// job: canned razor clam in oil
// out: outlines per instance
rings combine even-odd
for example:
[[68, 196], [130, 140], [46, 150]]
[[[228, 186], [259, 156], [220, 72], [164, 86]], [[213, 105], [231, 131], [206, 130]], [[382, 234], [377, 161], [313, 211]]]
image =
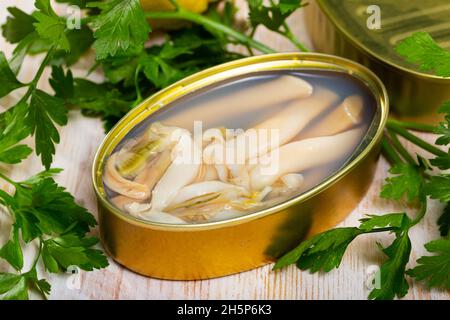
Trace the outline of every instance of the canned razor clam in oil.
[[[305, 9], [306, 26], [317, 51], [342, 56], [360, 62], [376, 73], [381, 79], [387, 88], [390, 100], [391, 108], [396, 116], [406, 120], [433, 123], [437, 123], [441, 118], [436, 111], [443, 102], [450, 99], [450, 78], [445, 78], [420, 70], [420, 67], [409, 63], [396, 53], [395, 48], [397, 43], [417, 31], [428, 32], [442, 48], [450, 48], [450, 3], [446, 0], [431, 0], [427, 1], [415, 0], [376, 0], [347, 1], [331, 0], [313, 0]], [[372, 20], [372, 14], [376, 14], [377, 21], [375, 26]]]
[[101, 239], [106, 250], [117, 262], [138, 273], [156, 278], [185, 280], [213, 278], [252, 269], [272, 261], [310, 235], [326, 230], [339, 222], [354, 208], [366, 191], [373, 177], [381, 137], [388, 113], [388, 99], [384, 86], [374, 74], [361, 65], [339, 57], [309, 53], [284, 53], [258, 56], [235, 61], [214, 67], [188, 77], [151, 96], [127, 114], [108, 134], [97, 152], [93, 168], [93, 181], [99, 205], [99, 219]]

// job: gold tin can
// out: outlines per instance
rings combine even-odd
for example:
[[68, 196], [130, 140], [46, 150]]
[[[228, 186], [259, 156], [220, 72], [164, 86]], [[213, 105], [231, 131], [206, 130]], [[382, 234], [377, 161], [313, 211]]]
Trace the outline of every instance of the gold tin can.
[[[375, 1], [369, 0], [348, 1], [332, 0], [312, 0], [305, 9], [306, 25], [316, 51], [342, 56], [365, 65], [379, 76], [387, 88], [390, 100], [391, 108], [397, 117], [407, 120], [431, 123], [437, 123], [441, 118], [436, 112], [439, 106], [445, 101], [450, 100], [450, 79], [423, 72], [418, 67], [407, 62], [395, 52], [395, 45], [415, 31], [428, 31], [443, 48], [450, 48], [450, 3], [446, 0], [431, 0], [427, 1], [415, 0], [379, 0]], [[380, 29], [368, 29], [367, 20], [376, 9], [374, 5], [378, 6], [380, 15]]]
[[[100, 235], [104, 248], [113, 259], [124, 266], [140, 274], [163, 279], [182, 280], [207, 279], [245, 271], [268, 263], [295, 246], [304, 238], [330, 228], [339, 222], [351, 212], [364, 195], [372, 180], [379, 152], [379, 144], [388, 113], [388, 98], [383, 84], [371, 71], [356, 63], [339, 57], [312, 53], [283, 53], [258, 56], [239, 60], [217, 66], [190, 76], [153, 95], [132, 110], [108, 133], [96, 155], [92, 173], [94, 188], [98, 199]], [[350, 74], [364, 83], [370, 90], [377, 102], [374, 118], [363, 141], [354, 155], [343, 168], [312, 189], [286, 202], [257, 212], [229, 220], [199, 224], [179, 225], [156, 223], [137, 219], [120, 211], [107, 200], [102, 177], [105, 160], [121, 140], [130, 130], [157, 110], [188, 94], [219, 82], [257, 72], [307, 69], [339, 71]]]

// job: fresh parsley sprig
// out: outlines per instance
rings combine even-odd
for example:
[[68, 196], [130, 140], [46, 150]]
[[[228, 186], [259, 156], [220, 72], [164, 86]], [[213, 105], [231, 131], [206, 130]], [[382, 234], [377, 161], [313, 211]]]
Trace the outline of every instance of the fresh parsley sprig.
[[[44, 279], [38, 279], [36, 270], [37, 262], [42, 261], [47, 271], [54, 273], [67, 270], [68, 266], [77, 266], [82, 269], [89, 271], [106, 267], [109, 263], [101, 251], [91, 248], [98, 242], [97, 238], [85, 236], [96, 223], [94, 217], [84, 208], [77, 204], [72, 196], [61, 187], [56, 184], [52, 176], [60, 172], [60, 169], [51, 169], [40, 173], [24, 181], [17, 182], [12, 180], [0, 173], [0, 178], [9, 183], [15, 189], [12, 195], [0, 189], [0, 203], [13, 222], [9, 241], [0, 248], [0, 258], [4, 259], [15, 269], [17, 273], [0, 273], [0, 293], [3, 299], [28, 299], [28, 290], [37, 289], [46, 298], [51, 288], [50, 284]], [[21, 241], [28, 245], [34, 242], [39, 248], [31, 268], [23, 273], [24, 261]]]
[[[175, 10], [162, 12], [144, 12], [138, 0], [128, 0], [124, 1], [110, 0], [102, 2], [59, 1], [66, 3], [77, 5], [86, 10], [87, 16], [83, 18], [79, 29], [66, 28], [66, 18], [56, 15], [47, 0], [38, 0], [36, 4], [37, 11], [29, 15], [16, 8], [8, 8], [11, 14], [3, 28], [3, 34], [8, 41], [18, 44], [10, 63], [11, 70], [17, 72], [18, 65], [26, 54], [47, 53], [47, 57], [42, 64], [42, 70], [47, 64], [72, 66], [91, 46], [95, 51], [97, 60], [90, 70], [100, 68], [105, 72], [106, 80], [103, 84], [88, 83], [100, 90], [110, 92], [104, 99], [98, 99], [100, 95], [94, 96], [95, 89], [89, 91], [86, 78], [74, 79], [73, 88], [78, 87], [75, 98], [63, 101], [66, 107], [78, 106], [88, 115], [99, 115], [105, 118], [107, 129], [133, 106], [140, 102], [143, 97], [188, 75], [213, 65], [243, 57], [243, 55], [228, 51], [227, 44], [240, 44], [264, 53], [275, 51], [232, 26], [236, 10], [231, 2], [225, 1], [224, 10], [218, 9], [219, 4], [213, 3], [205, 15], [194, 13], [181, 7], [173, 0]], [[43, 113], [43, 122], [30, 117], [31, 134], [35, 133], [36, 151], [41, 157], [44, 165], [49, 168], [54, 152], [54, 145], [60, 140], [55, 125], [64, 125], [66, 120], [61, 111], [58, 116]], [[157, 45], [144, 47], [151, 30], [146, 20], [176, 19], [188, 21], [194, 25], [188, 27], [181, 31], [171, 31], [167, 33], [167, 42], [161, 48]], [[303, 6], [302, 1], [287, 1], [281, 0], [279, 4], [272, 4], [271, 11], [276, 11], [278, 5], [282, 10], [281, 16], [277, 17], [278, 28], [266, 21], [257, 22], [286, 37], [296, 45], [307, 50], [293, 35], [285, 21], [295, 10]], [[265, 10], [263, 6], [253, 1], [249, 1], [250, 18]], [[32, 95], [42, 72], [38, 72], [29, 90], [23, 98], [24, 102]], [[12, 90], [23, 85], [13, 77], [7, 82]], [[57, 110], [62, 111], [61, 100], [52, 100], [46, 95], [47, 100], [58, 106]], [[11, 76], [11, 71], [5, 74]]]
[[[30, 83], [22, 83], [18, 81], [15, 75], [20, 69], [13, 70], [6, 60], [3, 53], [0, 53], [0, 80], [4, 85], [0, 93], [0, 98], [21, 87], [27, 87], [26, 91], [17, 104], [6, 112], [22, 115], [21, 119], [17, 118], [14, 131], [22, 131], [27, 134], [16, 135], [15, 144], [30, 134], [35, 136], [36, 154], [41, 157], [42, 164], [49, 170], [55, 150], [55, 143], [59, 143], [59, 134], [55, 125], [65, 125], [67, 121], [67, 110], [61, 100], [54, 97], [37, 88], [38, 83], [46, 66], [50, 63], [56, 50], [60, 49], [67, 52], [71, 47], [65, 33], [65, 22], [55, 14], [50, 5], [49, 0], [36, 0], [35, 5], [37, 10], [32, 15], [28, 15], [18, 10], [10, 10], [14, 18], [9, 18], [3, 28], [3, 34], [10, 42], [18, 42], [12, 60], [22, 60], [28, 50], [39, 41], [43, 41], [48, 45], [46, 54], [35, 75]], [[16, 163], [30, 153], [22, 153]], [[21, 111], [14, 111], [15, 107]], [[21, 21], [25, 25], [20, 25]], [[18, 30], [14, 29], [17, 25]]]
[[[294, 263], [301, 269], [313, 272], [321, 271], [328, 272], [339, 266], [346, 248], [356, 237], [376, 232], [386, 232], [393, 233], [395, 237], [394, 241], [386, 248], [381, 248], [387, 259], [381, 266], [379, 271], [380, 287], [373, 289], [369, 295], [369, 299], [392, 299], [396, 297], [401, 298], [407, 294], [409, 286], [405, 275], [428, 281], [428, 285], [450, 289], [450, 262], [449, 239], [443, 239], [430, 242], [424, 246], [430, 252], [439, 254], [431, 257], [423, 257], [418, 259], [419, 266], [411, 270], [405, 270], [410, 259], [411, 243], [408, 234], [410, 229], [419, 223], [425, 215], [427, 210], [427, 197], [446, 203], [450, 200], [450, 175], [434, 173], [432, 164], [427, 160], [417, 155], [417, 161], [403, 146], [397, 138], [401, 136], [425, 150], [430, 152], [440, 158], [448, 161], [449, 154], [421, 139], [407, 130], [411, 124], [395, 120], [388, 120], [387, 131], [382, 143], [383, 152], [392, 164], [390, 171], [391, 176], [386, 179], [380, 193], [380, 197], [395, 201], [405, 199], [410, 203], [419, 207], [415, 217], [411, 219], [406, 212], [381, 215], [371, 215], [366, 218], [362, 219], [359, 227], [337, 228], [319, 234], [303, 242], [296, 248], [279, 259], [275, 265], [274, 269], [278, 269]], [[446, 209], [438, 221], [442, 236], [448, 235], [449, 219], [448, 209]], [[442, 132], [442, 127], [448, 127], [450, 120], [448, 113], [445, 122], [434, 128], [435, 132]], [[436, 140], [443, 144], [449, 144], [442, 135]], [[447, 110], [445, 103], [441, 111]]]
[[[321, 271], [328, 272], [339, 266], [346, 249], [355, 238], [362, 235], [378, 232], [389, 232], [395, 235], [394, 241], [387, 248], [381, 248], [387, 259], [381, 266], [379, 271], [380, 287], [373, 289], [369, 295], [369, 299], [392, 299], [396, 297], [400, 298], [406, 295], [409, 287], [405, 275], [415, 277], [420, 280], [429, 279], [430, 286], [438, 286], [450, 289], [447, 282], [436, 279], [448, 279], [450, 275], [450, 257], [445, 250], [448, 239], [438, 240], [437, 244], [431, 243], [424, 245], [428, 251], [442, 253], [437, 256], [420, 258], [417, 262], [423, 264], [412, 270], [407, 271], [406, 266], [410, 259], [411, 247], [411, 242], [408, 235], [410, 229], [419, 223], [426, 214], [427, 206], [427, 196], [447, 203], [450, 199], [450, 179], [448, 175], [442, 174], [433, 175], [431, 166], [426, 159], [417, 156], [417, 160], [398, 142], [396, 133], [401, 132], [402, 136], [419, 143], [418, 145], [428, 151], [432, 151], [440, 157], [444, 157], [444, 152], [414, 135], [405, 135], [403, 131], [402, 122], [389, 120], [387, 132], [382, 144], [384, 152], [393, 164], [389, 171], [391, 176], [387, 178], [380, 192], [380, 197], [395, 201], [405, 199], [410, 203], [420, 207], [414, 218], [410, 218], [406, 212], [381, 215], [371, 215], [366, 218], [362, 219], [359, 227], [338, 228], [323, 232], [303, 242], [296, 248], [279, 259], [275, 265], [274, 269], [278, 269], [294, 263], [301, 269], [313, 272]], [[438, 221], [443, 235], [448, 233], [449, 217], [447, 209]], [[394, 127], [396, 131], [390, 129]]]
[[265, 6], [263, 0], [248, 0], [249, 10], [249, 19], [254, 32], [258, 26], [263, 25], [268, 29], [277, 33], [287, 38], [295, 45], [298, 50], [305, 52], [309, 51], [293, 34], [293, 33], [286, 21], [288, 17], [298, 9], [307, 5], [302, 3], [304, 1], [280, 0], [277, 2], [270, 0], [270, 6]]
[[[410, 218], [406, 212], [381, 215], [371, 215], [361, 220], [360, 227], [337, 228], [324, 232], [304, 241], [297, 247], [280, 258], [273, 268], [278, 269], [294, 263], [301, 269], [313, 272], [321, 271], [328, 272], [339, 266], [348, 245], [358, 236], [375, 232], [392, 232], [396, 239], [386, 248], [380, 247], [387, 259], [381, 266], [376, 278], [380, 279], [379, 287], [375, 287], [369, 294], [369, 299], [386, 299], [401, 298], [407, 294], [409, 286], [405, 276], [409, 276], [421, 281], [426, 281], [429, 287], [438, 287], [450, 290], [450, 241], [448, 237], [450, 226], [450, 175], [438, 171], [450, 169], [450, 155], [448, 147], [450, 143], [450, 102], [445, 102], [438, 111], [444, 114], [444, 121], [435, 127], [430, 125], [389, 119], [384, 137], [381, 142], [383, 154], [392, 165], [389, 171], [390, 175], [385, 181], [380, 193], [380, 197], [395, 201], [403, 199], [419, 208], [414, 218]], [[438, 76], [450, 77], [450, 54], [436, 43], [428, 33], [418, 32], [405, 39], [397, 45], [396, 51], [410, 62], [420, 64], [423, 71], [435, 71]], [[437, 222], [442, 238], [425, 244], [425, 250], [435, 255], [418, 258], [416, 268], [405, 270], [410, 259], [411, 243], [408, 234], [410, 229], [420, 223], [427, 211], [428, 198], [438, 200], [447, 205]], [[399, 136], [431, 154], [435, 157], [428, 159], [410, 153], [400, 141]], [[439, 135], [434, 145], [427, 142], [409, 130], [417, 130]], [[439, 146], [444, 146], [448, 149], [444, 152]]]
[[397, 53], [405, 58], [408, 62], [419, 65], [421, 70], [426, 71], [434, 71], [436, 75], [446, 77], [450, 74], [450, 52], [439, 46], [428, 33], [421, 31], [420, 32], [416, 32], [399, 43], [395, 49]]

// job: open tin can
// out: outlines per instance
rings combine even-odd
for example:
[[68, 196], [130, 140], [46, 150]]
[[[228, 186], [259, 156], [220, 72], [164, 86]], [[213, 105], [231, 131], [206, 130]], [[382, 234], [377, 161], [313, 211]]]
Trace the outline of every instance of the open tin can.
[[373, 1], [369, 0], [353, 1], [327, 0], [313, 0], [305, 9], [305, 15], [306, 25], [316, 50], [320, 52], [342, 56], [361, 63], [376, 73], [382, 80], [388, 91], [391, 107], [395, 115], [405, 120], [425, 122], [433, 124], [442, 119], [437, 113], [437, 109], [444, 102], [450, 99], [450, 79], [434, 75], [430, 72], [424, 72], [417, 66], [409, 63], [396, 53], [395, 46], [398, 42], [404, 39], [414, 32], [421, 31], [429, 32], [439, 45], [445, 48], [450, 47], [450, 3], [446, 0], [433, 0], [429, 1], [411, 0], [403, 0], [399, 1], [383, 0]]
[[[181, 280], [206, 279], [245, 271], [271, 262], [309, 236], [333, 227], [352, 211], [364, 195], [372, 180], [379, 152], [379, 146], [388, 113], [388, 98], [383, 84], [371, 71], [352, 61], [329, 55], [310, 53], [284, 53], [258, 56], [234, 61], [211, 68], [188, 77], [151, 96], [128, 113], [108, 134], [97, 152], [92, 172], [94, 188], [98, 199], [100, 235], [104, 248], [114, 260], [137, 273], [157, 278]], [[223, 83], [260, 74], [274, 73], [297, 72], [335, 72], [349, 77], [362, 85], [373, 96], [374, 108], [370, 122], [361, 141], [343, 165], [315, 186], [285, 201], [261, 210], [226, 220], [192, 224], [173, 224], [147, 221], [132, 216], [115, 207], [109, 200], [103, 177], [105, 165], [109, 156], [115, 151], [129, 132], [146, 121], [152, 120], [158, 113], [177, 108], [177, 101], [210, 90]], [[261, 92], [262, 96], [272, 92]]]

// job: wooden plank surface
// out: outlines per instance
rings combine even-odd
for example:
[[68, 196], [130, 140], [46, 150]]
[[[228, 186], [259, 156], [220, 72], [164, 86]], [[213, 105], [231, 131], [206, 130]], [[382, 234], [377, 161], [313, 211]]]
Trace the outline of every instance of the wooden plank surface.
[[[270, 265], [235, 275], [204, 281], [165, 281], [143, 277], [132, 272], [111, 261], [108, 268], [93, 272], [82, 272], [77, 275], [47, 275], [40, 269], [41, 274], [50, 280], [52, 287], [51, 299], [365, 299], [370, 291], [366, 285], [368, 273], [373, 267], [379, 265], [384, 258], [376, 246], [376, 240], [386, 245], [393, 237], [383, 234], [361, 237], [351, 245], [344, 257], [340, 268], [327, 274], [310, 274], [291, 267], [278, 272], [273, 272]], [[56, 156], [53, 166], [66, 169], [56, 180], [76, 196], [78, 201], [96, 214], [95, 197], [91, 187], [90, 171], [94, 154], [104, 135], [101, 123], [98, 119], [85, 118], [75, 111], [71, 111], [68, 125], [60, 130], [61, 142], [57, 147]], [[380, 213], [403, 210], [405, 204], [393, 204], [378, 197], [380, 186], [386, 175], [387, 165], [384, 160], [380, 159], [374, 180], [368, 193], [355, 210], [339, 226], [354, 226], [363, 215], [371, 213]], [[432, 201], [426, 219], [411, 231], [413, 249], [409, 267], [413, 267], [417, 258], [424, 254], [423, 243], [439, 236], [435, 223], [442, 206]], [[420, 284], [410, 280], [411, 287], [406, 299], [450, 299], [450, 293], [445, 291], [429, 290]], [[34, 155], [20, 165], [1, 168], [15, 178], [22, 178], [42, 170], [40, 163]], [[290, 43], [264, 30], [259, 30], [256, 37], [279, 51], [290, 51], [295, 50]], [[33, 1], [19, 1], [3, 0], [0, 4], [0, 24], [6, 20], [8, 6], [17, 6], [28, 12], [32, 11]], [[288, 20], [295, 33], [309, 46], [310, 42], [304, 28], [302, 12], [298, 12]], [[25, 81], [32, 78], [42, 57], [27, 58], [19, 78]], [[0, 212], [0, 244], [7, 238], [10, 224], [5, 214]], [[84, 76], [92, 58], [92, 54], [75, 66], [75, 74]], [[10, 57], [13, 47], [0, 38], [0, 48]], [[45, 90], [50, 90], [47, 79], [49, 74], [48, 69], [39, 85]], [[1, 109], [14, 103], [15, 96], [0, 101]], [[34, 247], [25, 252], [27, 259], [32, 259]], [[7, 265], [0, 261], [0, 271], [7, 271]], [[100, 79], [102, 75], [94, 74], [90, 78]], [[423, 135], [432, 142], [433, 136]], [[245, 17], [245, 11], [241, 11], [240, 16]]]

